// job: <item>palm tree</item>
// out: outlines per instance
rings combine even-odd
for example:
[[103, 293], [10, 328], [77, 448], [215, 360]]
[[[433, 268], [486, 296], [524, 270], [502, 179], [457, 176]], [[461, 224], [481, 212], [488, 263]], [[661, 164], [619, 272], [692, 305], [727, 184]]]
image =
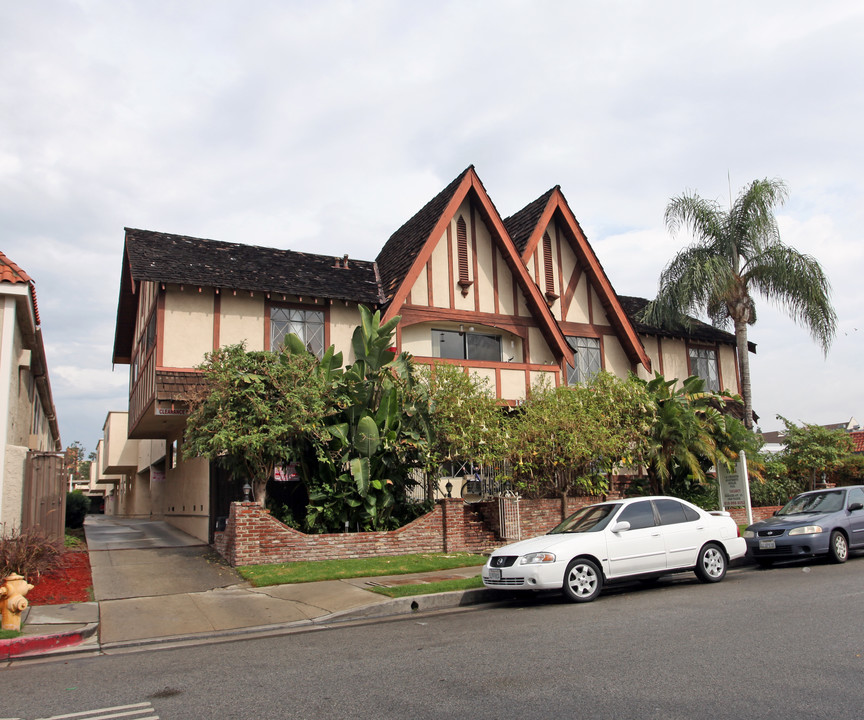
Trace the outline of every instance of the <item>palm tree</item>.
[[727, 212], [714, 201], [707, 200], [694, 193], [685, 193], [671, 200], [664, 215], [667, 228], [675, 235], [683, 226], [695, 237], [693, 244], [678, 253], [661, 274], [657, 298], [643, 310], [643, 321], [662, 327], [687, 326], [687, 316], [705, 311], [713, 324], [722, 328], [731, 321], [735, 332], [746, 428], [752, 429], [753, 423], [747, 328], [757, 320], [752, 292], [756, 291], [785, 311], [794, 321], [807, 327], [826, 355], [835, 334], [836, 314], [830, 301], [830, 284], [818, 262], [781, 242], [773, 208], [785, 202], [789, 191], [782, 180], [754, 180], [741, 192]]

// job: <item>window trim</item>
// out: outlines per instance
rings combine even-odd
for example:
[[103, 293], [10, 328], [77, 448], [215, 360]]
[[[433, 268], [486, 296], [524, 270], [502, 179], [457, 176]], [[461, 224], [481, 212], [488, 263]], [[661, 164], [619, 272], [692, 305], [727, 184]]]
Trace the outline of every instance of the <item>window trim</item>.
[[290, 310], [298, 310], [308, 312], [319, 312], [323, 314], [323, 339], [322, 356], [330, 345], [330, 310], [328, 306], [324, 305], [290, 302], [275, 302], [269, 301], [266, 305], [265, 313], [264, 342], [264, 348], [268, 351], [275, 351], [279, 349], [272, 346], [272, 310], [276, 308]]
[[[719, 348], [715, 345], [695, 344], [687, 343], [687, 358], [688, 376], [697, 376], [704, 380], [706, 388], [713, 392], [719, 392], [722, 388], [722, 378], [720, 370], [720, 365]], [[713, 353], [714, 367], [716, 378], [716, 387], [711, 387], [710, 378], [706, 378], [695, 371], [692, 353], [697, 353], [702, 352], [709, 352]]]
[[[605, 369], [605, 362], [602, 338], [588, 335], [565, 335], [566, 340], [574, 352], [574, 358], [575, 366], [571, 367], [565, 363], [566, 367], [566, 378], [568, 386], [590, 382], [592, 378]], [[586, 340], [596, 341], [597, 345], [596, 348], [599, 355], [599, 368], [590, 377], [573, 379], [574, 375], [579, 372], [578, 353], [579, 349], [576, 342]], [[596, 349], [592, 347], [591, 350]]]

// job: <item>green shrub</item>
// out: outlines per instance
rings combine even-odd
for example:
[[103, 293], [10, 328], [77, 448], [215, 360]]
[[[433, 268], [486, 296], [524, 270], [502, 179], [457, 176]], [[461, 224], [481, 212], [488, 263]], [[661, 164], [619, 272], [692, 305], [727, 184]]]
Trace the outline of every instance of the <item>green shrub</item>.
[[15, 572], [31, 581], [59, 566], [62, 562], [63, 548], [63, 542], [51, 540], [39, 531], [34, 529], [23, 531], [14, 529], [7, 534], [3, 525], [3, 533], [0, 537], [0, 579]]
[[76, 491], [68, 492], [66, 498], [66, 528], [79, 528], [83, 527], [85, 517], [90, 507], [90, 499], [80, 491]]

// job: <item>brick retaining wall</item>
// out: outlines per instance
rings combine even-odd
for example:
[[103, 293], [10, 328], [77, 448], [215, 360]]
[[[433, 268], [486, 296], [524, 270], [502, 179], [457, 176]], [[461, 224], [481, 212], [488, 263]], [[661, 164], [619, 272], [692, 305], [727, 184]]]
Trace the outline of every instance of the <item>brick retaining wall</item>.
[[[232, 566], [268, 563], [382, 556], [440, 552], [462, 552], [485, 553], [505, 543], [500, 537], [500, 521], [497, 501], [466, 503], [460, 498], [440, 499], [431, 512], [394, 531], [317, 534], [305, 534], [284, 525], [255, 503], [238, 501], [232, 504], [225, 531], [215, 533], [213, 546]], [[567, 497], [563, 509], [561, 499], [519, 500], [519, 509], [522, 539], [544, 534], [581, 507], [598, 502], [600, 497]], [[779, 507], [753, 508], [754, 521], [770, 517]], [[739, 525], [747, 523], [745, 509], [731, 509], [731, 515]]]
[[394, 531], [349, 533], [305, 534], [288, 527], [274, 518], [256, 503], [248, 502], [232, 503], [225, 530], [215, 533], [213, 547], [233, 566], [285, 562], [442, 552], [485, 552], [499, 545], [494, 533], [485, 528], [473, 510], [460, 499], [444, 499], [439, 501], [433, 511]]

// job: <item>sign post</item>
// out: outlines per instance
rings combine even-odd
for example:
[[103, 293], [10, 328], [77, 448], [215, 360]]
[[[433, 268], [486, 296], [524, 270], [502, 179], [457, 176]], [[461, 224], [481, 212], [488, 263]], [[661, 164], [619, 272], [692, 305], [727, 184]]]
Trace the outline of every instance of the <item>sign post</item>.
[[739, 459], [733, 472], [728, 471], [723, 465], [717, 463], [717, 476], [719, 485], [721, 509], [725, 510], [729, 507], [745, 507], [748, 523], [752, 525], [753, 519], [751, 502], [749, 490], [749, 478], [745, 452], [741, 450]]

